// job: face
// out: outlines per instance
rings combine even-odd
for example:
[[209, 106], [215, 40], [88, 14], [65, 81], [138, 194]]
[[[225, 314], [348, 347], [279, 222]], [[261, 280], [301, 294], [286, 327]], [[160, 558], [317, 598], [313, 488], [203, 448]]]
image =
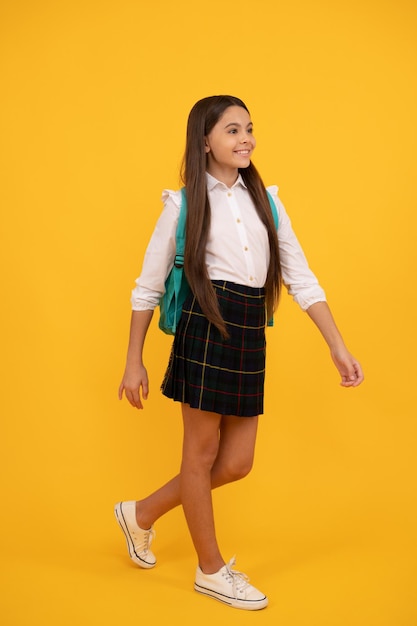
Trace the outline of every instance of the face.
[[236, 180], [239, 168], [245, 168], [249, 166], [251, 156], [256, 144], [253, 134], [253, 126], [248, 112], [240, 106], [230, 106], [225, 111], [222, 116], [205, 139], [205, 148], [207, 156], [207, 171], [217, 179], [230, 185]]

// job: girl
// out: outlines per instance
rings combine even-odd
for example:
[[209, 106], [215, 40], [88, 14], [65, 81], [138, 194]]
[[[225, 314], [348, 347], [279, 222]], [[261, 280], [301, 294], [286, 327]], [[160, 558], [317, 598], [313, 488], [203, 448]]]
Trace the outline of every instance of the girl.
[[[115, 506], [116, 517], [125, 535], [131, 559], [141, 567], [152, 568], [157, 562], [150, 548], [154, 536], [153, 523], [163, 515], [181, 503], [198, 559], [194, 587], [196, 591], [238, 608], [251, 610], [265, 608], [268, 602], [265, 595], [249, 583], [245, 575], [233, 569], [234, 559], [225, 563], [216, 539], [211, 493], [212, 489], [244, 477], [252, 467], [259, 414], [262, 414], [265, 364], [265, 325], [277, 303], [282, 281], [296, 301], [318, 327], [327, 343], [344, 387], [357, 387], [363, 380], [361, 367], [348, 351], [336, 326], [321, 287], [309, 267], [274, 187], [269, 188], [277, 208], [280, 223], [276, 230], [264, 185], [250, 158], [256, 145], [249, 110], [240, 99], [229, 96], [214, 96], [199, 100], [189, 114], [182, 176], [187, 196], [186, 241], [184, 267], [191, 291], [183, 307], [162, 389], [163, 394], [181, 403], [184, 430], [181, 472], [155, 492], [139, 501], [123, 502]], [[148, 377], [142, 358], [145, 337], [155, 308], [158, 304], [175, 257], [175, 237], [181, 201], [181, 192], [163, 191], [164, 208], [146, 252], [142, 271], [132, 295], [132, 317], [126, 367], [119, 391], [119, 399], [124, 394], [132, 406], [142, 410], [142, 399], [148, 398]]]

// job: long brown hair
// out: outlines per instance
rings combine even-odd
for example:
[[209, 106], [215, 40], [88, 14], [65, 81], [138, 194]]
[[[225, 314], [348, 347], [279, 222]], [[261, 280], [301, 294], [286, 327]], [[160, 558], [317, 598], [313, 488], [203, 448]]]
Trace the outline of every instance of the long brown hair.
[[[216, 326], [225, 339], [228, 335], [226, 325], [221, 315], [216, 294], [208, 276], [205, 258], [205, 253], [209, 230], [211, 214], [207, 191], [206, 176], [207, 158], [205, 148], [205, 138], [211, 131], [229, 106], [240, 106], [250, 113], [243, 101], [233, 96], [222, 95], [208, 97], [198, 101], [193, 107], [189, 115], [187, 127], [186, 146], [182, 167], [181, 178], [186, 187], [187, 203], [186, 240], [184, 256], [184, 268], [190, 287], [207, 319]], [[273, 314], [279, 298], [281, 283], [281, 274], [277, 234], [264, 184], [254, 165], [250, 163], [248, 167], [239, 170], [251, 196], [260, 219], [267, 229], [270, 252], [270, 261], [265, 284], [266, 306], [268, 318]]]

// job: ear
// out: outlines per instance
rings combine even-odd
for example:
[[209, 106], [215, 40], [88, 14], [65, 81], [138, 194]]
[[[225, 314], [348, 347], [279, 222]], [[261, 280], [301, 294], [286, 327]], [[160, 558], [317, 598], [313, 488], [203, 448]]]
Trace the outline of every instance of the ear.
[[205, 143], [205, 153], [209, 153], [210, 152], [210, 148], [207, 137], [206, 135], [204, 139]]

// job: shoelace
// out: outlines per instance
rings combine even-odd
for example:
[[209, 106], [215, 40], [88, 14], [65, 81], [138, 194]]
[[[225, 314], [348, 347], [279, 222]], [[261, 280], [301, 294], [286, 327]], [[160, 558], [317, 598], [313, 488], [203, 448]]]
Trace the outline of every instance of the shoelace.
[[242, 572], [231, 569], [235, 564], [235, 556], [226, 565], [226, 570], [223, 574], [227, 581], [232, 583], [233, 593], [236, 598], [237, 593], [241, 593], [250, 586], [248, 576]]
[[150, 548], [152, 542], [155, 536], [155, 531], [152, 527], [148, 530], [141, 530], [141, 536], [139, 541], [136, 533], [134, 536], [135, 546], [137, 551], [142, 554], [146, 554]]

